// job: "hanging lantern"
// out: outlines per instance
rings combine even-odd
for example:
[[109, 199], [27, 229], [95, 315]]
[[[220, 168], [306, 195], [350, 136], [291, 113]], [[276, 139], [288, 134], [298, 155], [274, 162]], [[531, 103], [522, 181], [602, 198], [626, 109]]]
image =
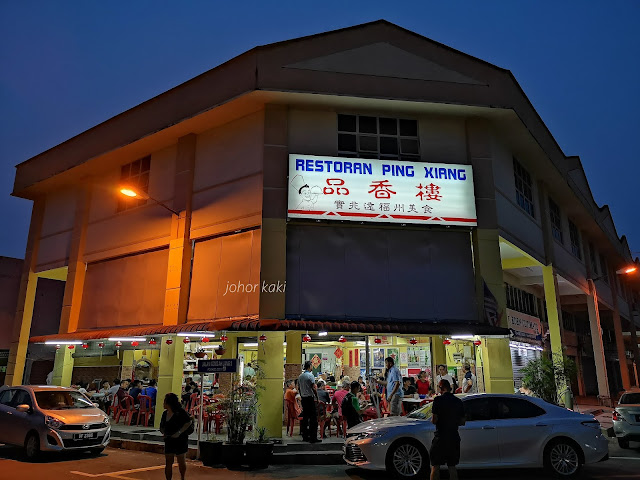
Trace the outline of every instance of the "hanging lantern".
[[409, 342], [411, 345], [415, 345], [419, 342], [418, 341], [415, 337], [412, 337], [409, 341]]
[[62, 347], [59, 345], [60, 344], [56, 345], [56, 350], [58, 350]]
[[122, 346], [122, 342], [118, 341], [115, 344], [116, 347], [119, 348]]
[[201, 343], [209, 343], [210, 339], [208, 337], [204, 337], [201, 339]]
[[224, 333], [223, 333], [220, 338], [220, 341], [223, 343], [225, 343], [228, 339], [227, 335]]
[[170, 337], [169, 339], [167, 339], [165, 343], [168, 345], [170, 345], [174, 342], [173, 341]]
[[310, 342], [311, 340], [311, 336], [309, 334], [305, 334], [302, 338], [302, 341], [305, 342]]
[[189, 344], [190, 342], [190, 341], [189, 337], [185, 337], [183, 340], [184, 345], [185, 344]]
[[151, 345], [156, 345], [157, 343], [158, 342], [154, 339], [156, 338], [151, 338], [148, 343]]
[[104, 349], [105, 344], [103, 342], [99, 342], [98, 345], [98, 347], [102, 349], [103, 347]]
[[136, 347], [140, 344], [139, 343], [138, 341], [132, 341], [131, 344], [131, 346]]
[[449, 339], [445, 339], [443, 342], [444, 345], [449, 345], [451, 344], [451, 340]]
[[88, 346], [88, 342], [87, 344], [86, 342], [82, 344], [82, 348], [85, 349], [87, 349], [89, 345]]
[[266, 335], [262, 334], [261, 336], [260, 334], [259, 341], [262, 343], [264, 343], [267, 339]]
[[340, 343], [344, 343], [347, 342], [347, 338], [341, 335], [338, 340]]
[[66, 347], [70, 350], [72, 350], [76, 347], [73, 345], [68, 345], [68, 347]]
[[381, 344], [382, 342], [382, 340], [378, 337], [377, 336], [374, 340], [374, 343], [377, 344]]
[[473, 344], [476, 346], [480, 346], [482, 342], [479, 340], [474, 340]]

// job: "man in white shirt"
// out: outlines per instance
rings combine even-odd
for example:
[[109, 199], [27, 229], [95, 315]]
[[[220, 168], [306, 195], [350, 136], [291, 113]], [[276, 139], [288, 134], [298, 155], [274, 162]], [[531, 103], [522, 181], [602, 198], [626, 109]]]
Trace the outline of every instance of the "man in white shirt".
[[439, 385], [440, 384], [440, 380], [444, 379], [448, 381], [454, 394], [455, 393], [455, 389], [454, 385], [456, 385], [456, 384], [453, 379], [453, 378], [447, 371], [446, 365], [439, 365], [438, 368], [438, 375], [436, 376], [435, 385]]

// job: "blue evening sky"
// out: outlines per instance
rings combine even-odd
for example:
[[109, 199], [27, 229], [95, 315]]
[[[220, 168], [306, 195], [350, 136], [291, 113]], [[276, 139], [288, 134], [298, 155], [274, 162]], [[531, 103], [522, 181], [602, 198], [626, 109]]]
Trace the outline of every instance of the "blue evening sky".
[[30, 201], [10, 197], [15, 165], [131, 107], [224, 62], [255, 46], [345, 27], [382, 18], [494, 64], [511, 70], [565, 153], [581, 157], [597, 203], [610, 205], [619, 235], [627, 234], [632, 250], [640, 250], [639, 198], [640, 162], [638, 142], [640, 138], [640, 2], [634, 0], [584, 1], [434, 1], [430, 0], [293, 2], [289, 1], [119, 1], [61, 1], [3, 0], [0, 5], [0, 209], [4, 212], [4, 226], [0, 232], [0, 255], [23, 257], [31, 207]]

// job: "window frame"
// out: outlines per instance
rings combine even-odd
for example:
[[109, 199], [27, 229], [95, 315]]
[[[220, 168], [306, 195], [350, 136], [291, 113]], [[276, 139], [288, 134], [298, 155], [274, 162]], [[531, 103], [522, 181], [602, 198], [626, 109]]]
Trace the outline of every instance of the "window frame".
[[516, 204], [526, 213], [532, 218], [535, 218], [534, 194], [533, 181], [531, 175], [527, 169], [523, 167], [521, 163], [514, 157], [513, 158], [514, 179], [516, 194]]
[[[479, 396], [463, 401], [463, 404], [465, 412], [465, 422], [492, 421], [496, 420], [496, 403], [492, 401], [492, 397], [483, 396]], [[479, 419], [469, 419], [467, 412], [468, 405], [472, 403], [477, 403], [484, 402], [488, 402], [488, 414], [489, 418]]]
[[583, 260], [582, 251], [582, 244], [580, 232], [576, 224], [569, 219], [569, 231], [570, 249], [572, 254], [577, 258], [582, 261]]
[[[149, 185], [151, 161], [151, 154], [120, 166], [120, 184], [126, 186], [130, 186], [138, 189], [148, 195]], [[118, 213], [139, 207], [148, 204], [148, 198], [136, 198], [126, 197], [122, 194], [118, 194], [116, 212]], [[134, 167], [136, 172], [132, 174]]]
[[[539, 417], [547, 413], [546, 410], [525, 398], [503, 397], [492, 397], [495, 403], [494, 409], [495, 413], [495, 420], [515, 420], [530, 419]], [[521, 416], [504, 417], [500, 414], [499, 403], [502, 402], [512, 402], [519, 403], [530, 406], [541, 412], [536, 415], [523, 417]]]
[[562, 223], [562, 217], [559, 205], [549, 196], [548, 200], [550, 216], [551, 231], [553, 238], [561, 244], [564, 245], [564, 241]]
[[610, 284], [609, 275], [608, 264], [605, 255], [600, 253], [599, 258], [601, 270], [601, 279], [608, 285]]

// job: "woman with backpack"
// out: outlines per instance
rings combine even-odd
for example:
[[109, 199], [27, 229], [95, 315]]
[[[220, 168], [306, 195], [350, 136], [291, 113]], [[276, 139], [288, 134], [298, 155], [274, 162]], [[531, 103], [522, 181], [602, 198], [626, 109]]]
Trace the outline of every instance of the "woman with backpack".
[[165, 443], [165, 476], [167, 480], [172, 480], [172, 469], [175, 455], [178, 462], [180, 475], [182, 480], [185, 478], [186, 466], [185, 456], [188, 449], [188, 437], [194, 430], [193, 420], [189, 414], [182, 408], [180, 401], [177, 395], [173, 393], [167, 393], [165, 397], [163, 406], [165, 410], [162, 415], [160, 426], [160, 430], [163, 435]]

